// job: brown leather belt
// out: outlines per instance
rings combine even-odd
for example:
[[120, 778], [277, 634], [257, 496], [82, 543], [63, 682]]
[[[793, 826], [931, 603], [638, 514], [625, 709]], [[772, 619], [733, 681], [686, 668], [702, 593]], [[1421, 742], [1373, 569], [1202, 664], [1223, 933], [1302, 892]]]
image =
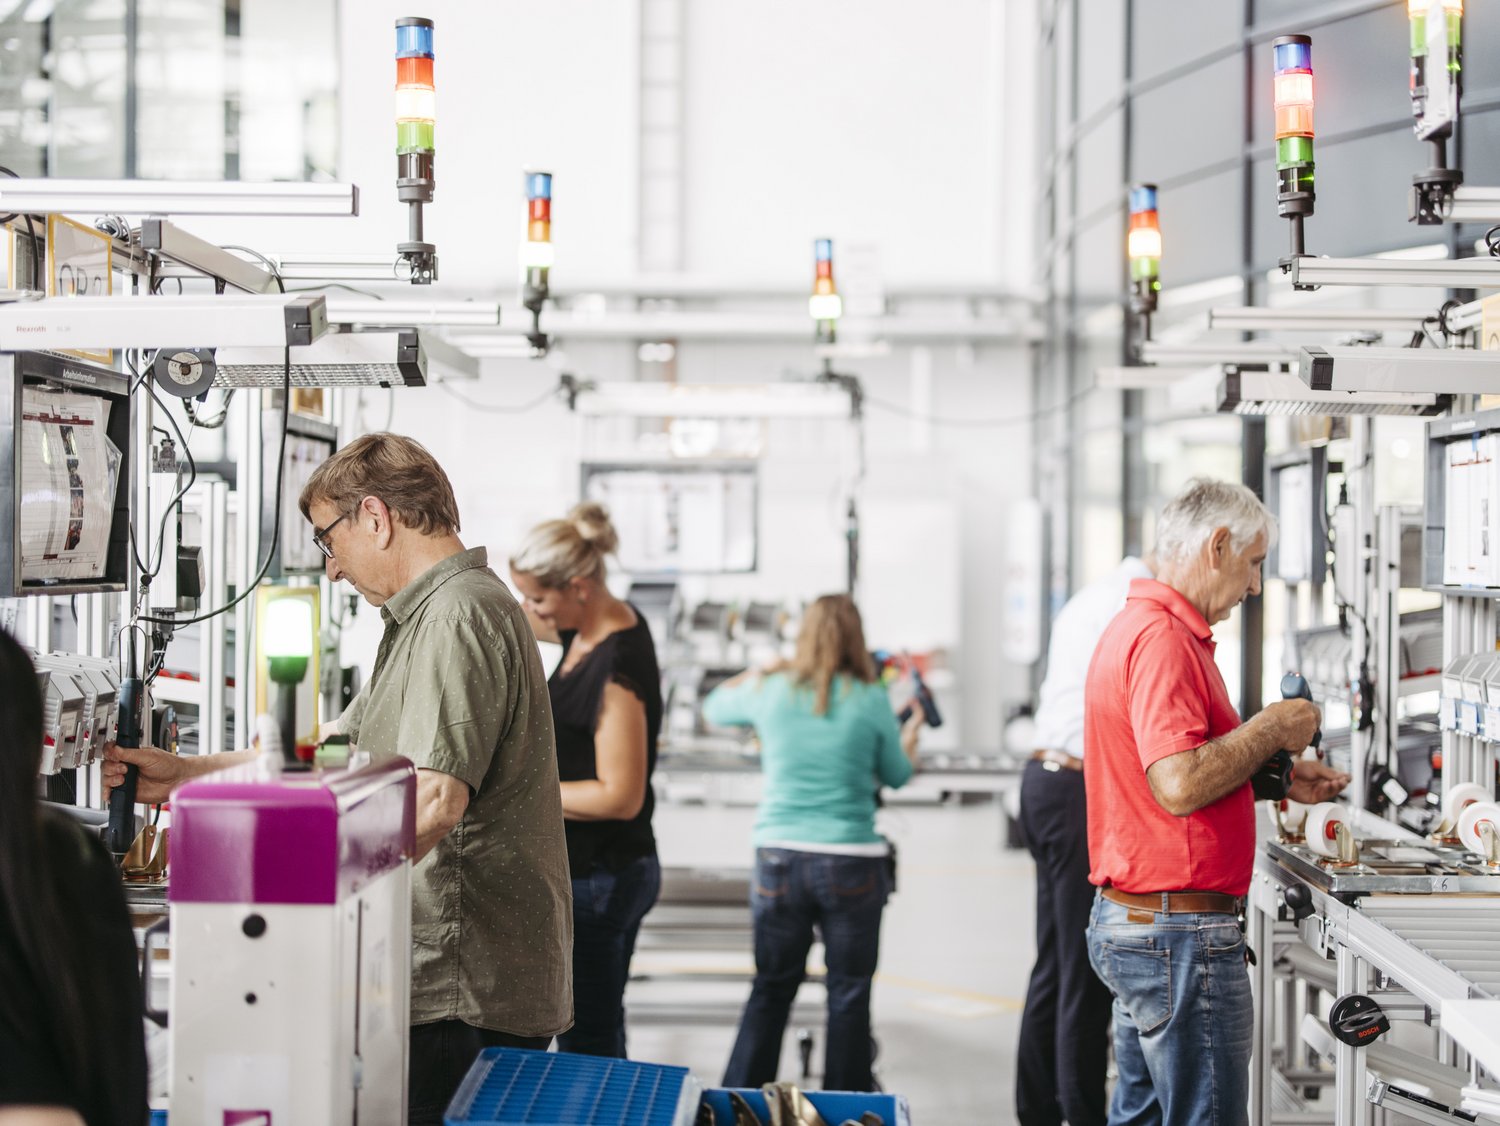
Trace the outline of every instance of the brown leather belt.
[[1162, 892], [1147, 894], [1126, 893], [1112, 886], [1101, 889], [1104, 898], [1137, 911], [1172, 914], [1187, 913], [1220, 913], [1238, 915], [1243, 903], [1242, 899], [1224, 893], [1195, 891]]
[[1084, 768], [1082, 759], [1076, 757], [1063, 751], [1050, 748], [1043, 748], [1035, 751], [1031, 757], [1033, 761], [1042, 762], [1044, 769], [1052, 770], [1065, 769], [1077, 772], [1082, 772]]

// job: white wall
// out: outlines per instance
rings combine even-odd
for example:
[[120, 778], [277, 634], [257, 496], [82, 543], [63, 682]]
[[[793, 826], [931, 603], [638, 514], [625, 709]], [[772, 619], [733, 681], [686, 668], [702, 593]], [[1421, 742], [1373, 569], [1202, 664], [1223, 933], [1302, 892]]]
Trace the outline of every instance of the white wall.
[[[1030, 62], [1023, 24], [1032, 7], [995, 0], [937, 0], [919, 8], [894, 0], [684, 2], [682, 263], [685, 273], [806, 291], [814, 234], [878, 247], [884, 283], [1023, 287], [1030, 277]], [[436, 19], [437, 193], [426, 228], [442, 259], [438, 294], [499, 294], [511, 314], [522, 166], [532, 162], [555, 172], [556, 287], [569, 289], [630, 277], [639, 269], [640, 28], [645, 0], [557, 0], [535, 5], [365, 0], [341, 5], [341, 178], [361, 185], [362, 216], [349, 221], [191, 224], [200, 234], [268, 249], [383, 251], [405, 237], [405, 209], [394, 200], [393, 20], [416, 13]], [[867, 473], [859, 494], [864, 538], [862, 595], [873, 643], [951, 649], [962, 691], [951, 736], [970, 746], [998, 746], [1001, 707], [1026, 695], [1026, 670], [1003, 663], [999, 649], [1006, 505], [1032, 492], [1030, 426], [954, 427], [917, 423], [871, 404], [865, 426]], [[498, 570], [525, 530], [576, 502], [587, 430], [557, 402], [521, 415], [480, 412], [454, 398], [513, 405], [533, 400], [557, 375], [543, 363], [487, 361], [480, 380], [364, 395], [364, 425], [391, 425], [431, 446], [454, 479], [467, 543], [488, 545]], [[775, 422], [762, 466], [760, 573], [688, 583], [692, 597], [802, 599], [843, 586], [843, 487], [849, 462], [846, 428], [818, 422]], [[1030, 359], [1022, 344], [974, 349], [954, 344], [896, 347], [888, 356], [841, 365], [862, 378], [869, 395], [904, 410], [970, 421], [1023, 415], [1030, 409]], [[680, 381], [758, 382], [815, 370], [808, 345], [681, 342], [676, 365]], [[565, 343], [567, 371], [605, 381], [641, 376], [633, 343]], [[379, 616], [366, 607], [346, 635], [345, 659], [368, 665], [378, 642]], [[930, 311], [960, 314], [960, 301]]]

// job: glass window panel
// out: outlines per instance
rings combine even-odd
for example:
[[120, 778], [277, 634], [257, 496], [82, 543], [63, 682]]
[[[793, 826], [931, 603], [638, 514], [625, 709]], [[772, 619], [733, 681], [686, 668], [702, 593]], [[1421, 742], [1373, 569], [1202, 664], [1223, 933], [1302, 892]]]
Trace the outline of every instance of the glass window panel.
[[1116, 0], [1080, 0], [1078, 108], [1080, 120], [1087, 120], [1121, 92], [1124, 85], [1126, 5]]
[[1194, 71], [1160, 87], [1145, 92], [1135, 100], [1132, 127], [1131, 179], [1153, 182], [1166, 180], [1240, 154], [1244, 132], [1244, 87], [1242, 58], [1232, 57]]
[[[1241, 5], [1220, 0], [1135, 0], [1131, 7], [1134, 21], [1132, 75], [1135, 80], [1149, 79], [1238, 42], [1241, 34]], [[1102, 7], [1110, 0], [1094, 0]], [[1094, 5], [1086, 4], [1091, 12]]]
[[127, 157], [127, 75], [135, 75], [135, 174], [141, 178], [283, 180], [335, 177], [338, 145], [336, 0], [139, 0], [135, 65], [127, 63], [124, 6], [116, 0], [58, 0], [54, 3], [0, 4], [0, 162], [21, 174], [116, 179], [132, 174]]
[[1123, 111], [1116, 111], [1108, 115], [1079, 139], [1076, 152], [1077, 170], [1077, 208], [1080, 215], [1089, 215], [1099, 208], [1122, 197], [1124, 160]]

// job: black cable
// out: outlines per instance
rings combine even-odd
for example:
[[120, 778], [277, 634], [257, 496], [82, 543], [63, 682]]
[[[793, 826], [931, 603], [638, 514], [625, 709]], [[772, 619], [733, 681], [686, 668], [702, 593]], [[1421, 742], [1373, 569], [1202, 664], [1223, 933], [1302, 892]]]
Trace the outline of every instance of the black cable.
[[156, 389], [152, 386], [150, 393], [152, 398], [166, 416], [176, 434], [189, 467], [188, 479], [165, 508], [157, 537], [156, 558], [156, 566], [150, 573], [150, 578], [154, 580], [165, 560], [165, 533], [168, 521], [174, 508], [178, 508], [186, 494], [196, 482], [197, 476], [196, 464], [188, 446], [186, 438], [165, 404], [157, 394]]
[[[181, 429], [154, 387], [150, 387], [149, 393], [169, 422], [187, 458], [189, 466], [189, 478], [164, 509], [156, 543], [156, 562], [154, 567], [147, 566], [141, 559], [135, 538], [133, 524], [128, 528], [133, 558], [139, 573], [145, 581], [142, 586], [149, 586], [159, 573], [165, 559], [165, 534], [167, 523], [174, 508], [178, 507], [186, 494], [196, 482], [197, 474], [196, 465]], [[125, 357], [126, 365], [139, 377], [135, 387], [139, 387], [144, 378], [140, 377], [127, 353]], [[154, 425], [152, 430], [170, 437], [166, 431]], [[151, 558], [149, 539], [147, 545], [147, 560]]]
[[1059, 411], [1067, 409], [1099, 388], [1097, 384], [1090, 384], [1061, 402], [1025, 414], [1003, 417], [970, 419], [942, 417], [913, 411], [894, 403], [867, 395], [862, 399], [865, 404], [908, 419], [934, 425], [964, 428], [993, 428], [1034, 422]]
[[282, 427], [278, 453], [274, 506], [275, 516], [271, 541], [257, 574], [244, 590], [222, 607], [189, 618], [160, 618], [141, 615], [136, 620], [166, 625], [181, 626], [198, 623], [227, 612], [249, 596], [260, 584], [266, 575], [279, 547], [281, 530], [282, 496], [284, 477], [286, 445], [289, 427], [291, 378], [290, 344], [284, 349], [284, 369]]
[[287, 292], [286, 286], [278, 268], [271, 259], [256, 250], [242, 245], [232, 244], [224, 244], [220, 248], [226, 250], [237, 250], [251, 255], [260, 260], [267, 268], [277, 283], [281, 293]]
[[436, 385], [452, 397], [473, 409], [486, 412], [511, 414], [524, 413], [537, 408], [558, 395], [560, 390], [556, 387], [550, 387], [544, 394], [524, 403], [513, 405], [485, 404], [468, 398], [452, 388], [446, 380], [439, 380]]
[[302, 287], [292, 287], [284, 290], [284, 292], [315, 292], [328, 289], [340, 289], [379, 300], [386, 300], [385, 295], [372, 290], [360, 288], [343, 283], [332, 282]]
[[224, 398], [219, 411], [216, 415], [206, 419], [198, 416], [192, 399], [183, 399], [184, 410], [189, 419], [191, 426], [208, 430], [217, 429], [224, 425], [228, 417], [230, 404], [233, 398], [234, 388], [224, 389]]

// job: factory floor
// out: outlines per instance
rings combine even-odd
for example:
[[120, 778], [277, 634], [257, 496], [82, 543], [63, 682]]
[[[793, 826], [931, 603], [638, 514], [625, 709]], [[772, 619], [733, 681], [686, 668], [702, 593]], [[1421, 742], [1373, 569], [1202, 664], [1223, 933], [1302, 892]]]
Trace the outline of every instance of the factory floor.
[[[900, 805], [881, 810], [881, 830], [899, 845], [899, 890], [886, 908], [873, 1007], [874, 1030], [880, 1046], [877, 1069], [883, 1088], [908, 1097], [914, 1126], [1014, 1123], [1014, 1072], [1020, 1012], [1034, 952], [1033, 927], [1034, 868], [1027, 852], [1004, 849], [1004, 830], [998, 801], [974, 804]], [[626, 999], [641, 1018], [629, 1020], [629, 1051], [632, 1058], [688, 1066], [707, 1085], [718, 1086], [733, 1041], [737, 1009], [749, 990], [745, 983], [722, 978], [754, 967], [747, 956], [642, 949], [635, 966], [651, 979], [633, 983]], [[658, 807], [655, 820], [663, 866], [749, 866], [752, 808], [741, 806], [666, 804]], [[790, 1030], [784, 1044], [782, 1078], [796, 1079], [801, 1070], [796, 1034]], [[715, 1023], [671, 1023], [670, 1010], [681, 1006], [723, 1018]], [[798, 1005], [821, 1006], [822, 989], [805, 984]], [[814, 1055], [812, 1089], [821, 1066], [821, 1037]]]

